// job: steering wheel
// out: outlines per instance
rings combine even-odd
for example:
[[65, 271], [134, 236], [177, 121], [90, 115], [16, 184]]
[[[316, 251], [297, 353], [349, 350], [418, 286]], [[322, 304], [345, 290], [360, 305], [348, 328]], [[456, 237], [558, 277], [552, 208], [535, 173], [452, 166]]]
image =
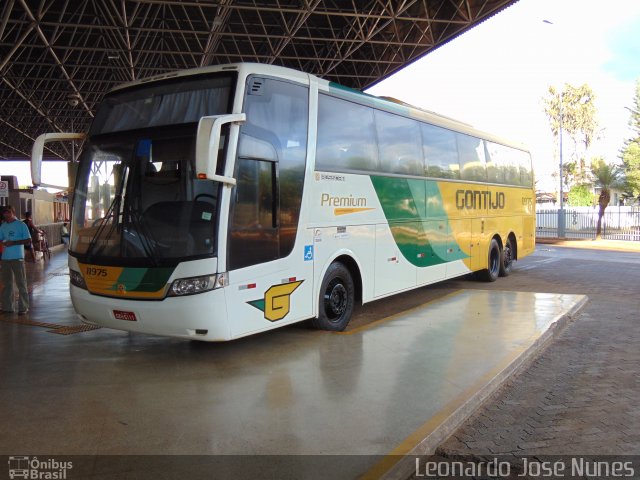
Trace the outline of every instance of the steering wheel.
[[210, 198], [214, 200], [214, 202], [217, 201], [217, 197], [213, 195], [204, 193], [203, 193], [196, 195], [194, 198], [194, 203], [196, 200], [197, 202], [199, 198], [202, 197]]

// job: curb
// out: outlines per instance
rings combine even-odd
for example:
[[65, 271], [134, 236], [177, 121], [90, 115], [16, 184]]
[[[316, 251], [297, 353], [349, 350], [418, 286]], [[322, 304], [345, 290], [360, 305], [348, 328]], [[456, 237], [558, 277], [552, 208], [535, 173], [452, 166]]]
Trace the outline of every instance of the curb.
[[432, 431], [415, 446], [410, 452], [395, 463], [382, 477], [386, 480], [404, 480], [411, 477], [415, 472], [415, 456], [425, 456], [435, 454], [438, 447], [452, 434], [459, 428], [504, 384], [512, 377], [524, 370], [565, 328], [588, 302], [588, 298], [585, 294], [571, 309], [561, 315], [530, 345], [506, 358], [499, 366], [481, 378], [472, 386], [453, 400], [439, 414], [434, 417], [437, 421]]
[[563, 247], [585, 249], [601, 250], [623, 252], [629, 252], [633, 253], [640, 252], [640, 242], [607, 240], [598, 241], [591, 239], [580, 240], [578, 239], [567, 239], [547, 237], [538, 237], [536, 240], [536, 245], [552, 245], [558, 247]]

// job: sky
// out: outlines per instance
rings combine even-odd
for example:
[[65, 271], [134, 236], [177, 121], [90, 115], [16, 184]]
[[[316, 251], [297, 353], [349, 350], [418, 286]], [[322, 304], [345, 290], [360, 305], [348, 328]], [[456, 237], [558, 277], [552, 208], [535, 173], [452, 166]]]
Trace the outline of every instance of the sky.
[[[527, 144], [531, 150], [539, 188], [550, 192], [557, 188], [550, 174], [558, 170], [557, 148], [543, 109], [542, 99], [547, 93], [549, 86], [560, 88], [566, 83], [577, 86], [588, 83], [594, 92], [601, 138], [595, 141], [590, 154], [604, 157], [609, 162], [619, 162], [618, 155], [625, 139], [632, 137], [628, 124], [630, 113], [625, 107], [632, 107], [635, 81], [640, 77], [640, 0], [520, 0], [508, 8], [370, 89], [368, 93], [394, 97], [413, 105], [461, 120], [483, 130]], [[4, 174], [18, 174], [20, 186], [31, 184], [29, 166], [24, 162], [7, 162], [2, 164]], [[54, 184], [67, 184], [64, 179], [52, 178], [50, 172], [61, 171], [60, 164], [44, 163], [43, 168], [43, 181], [48, 178]], [[565, 142], [565, 159], [569, 153]]]
[[[478, 128], [528, 145], [531, 151], [539, 189], [551, 191], [557, 188], [550, 174], [558, 170], [557, 144], [552, 135], [543, 108], [542, 98], [547, 94], [550, 85], [559, 90], [566, 83], [578, 86], [587, 83], [594, 92], [601, 138], [595, 141], [591, 151], [591, 156], [603, 156], [608, 163], [619, 163], [618, 154], [625, 140], [632, 136], [628, 124], [630, 113], [625, 107], [632, 107], [636, 79], [640, 78], [640, 0], [520, 0], [515, 4], [370, 89], [367, 93], [394, 97], [413, 105], [461, 120]], [[568, 159], [570, 142], [565, 141], [564, 158]]]

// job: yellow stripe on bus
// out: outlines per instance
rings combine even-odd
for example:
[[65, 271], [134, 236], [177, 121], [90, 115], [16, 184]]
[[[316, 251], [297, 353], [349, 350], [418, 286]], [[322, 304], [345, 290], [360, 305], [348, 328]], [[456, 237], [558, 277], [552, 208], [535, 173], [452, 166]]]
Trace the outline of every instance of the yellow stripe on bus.
[[335, 208], [334, 211], [334, 215], [338, 216], [343, 215], [362, 212], [372, 210], [374, 210], [374, 208]]

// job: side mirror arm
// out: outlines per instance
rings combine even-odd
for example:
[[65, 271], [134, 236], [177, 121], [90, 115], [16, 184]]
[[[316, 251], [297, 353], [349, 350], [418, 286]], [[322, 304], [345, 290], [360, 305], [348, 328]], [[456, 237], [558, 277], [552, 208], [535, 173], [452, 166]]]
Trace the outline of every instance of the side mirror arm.
[[218, 151], [220, 147], [220, 137], [222, 126], [228, 123], [240, 124], [246, 122], [246, 114], [242, 113], [238, 114], [232, 114], [201, 117], [198, 126], [196, 144], [196, 170], [197, 178], [217, 181], [232, 186], [236, 185], [236, 178], [216, 174], [218, 157]]
[[56, 141], [65, 141], [82, 140], [85, 138], [85, 134], [72, 133], [46, 133], [37, 137], [32, 148], [31, 163], [31, 168], [32, 184], [35, 186], [42, 186], [66, 190], [68, 187], [46, 184], [41, 183], [41, 171], [43, 158], [43, 154], [45, 143]]

